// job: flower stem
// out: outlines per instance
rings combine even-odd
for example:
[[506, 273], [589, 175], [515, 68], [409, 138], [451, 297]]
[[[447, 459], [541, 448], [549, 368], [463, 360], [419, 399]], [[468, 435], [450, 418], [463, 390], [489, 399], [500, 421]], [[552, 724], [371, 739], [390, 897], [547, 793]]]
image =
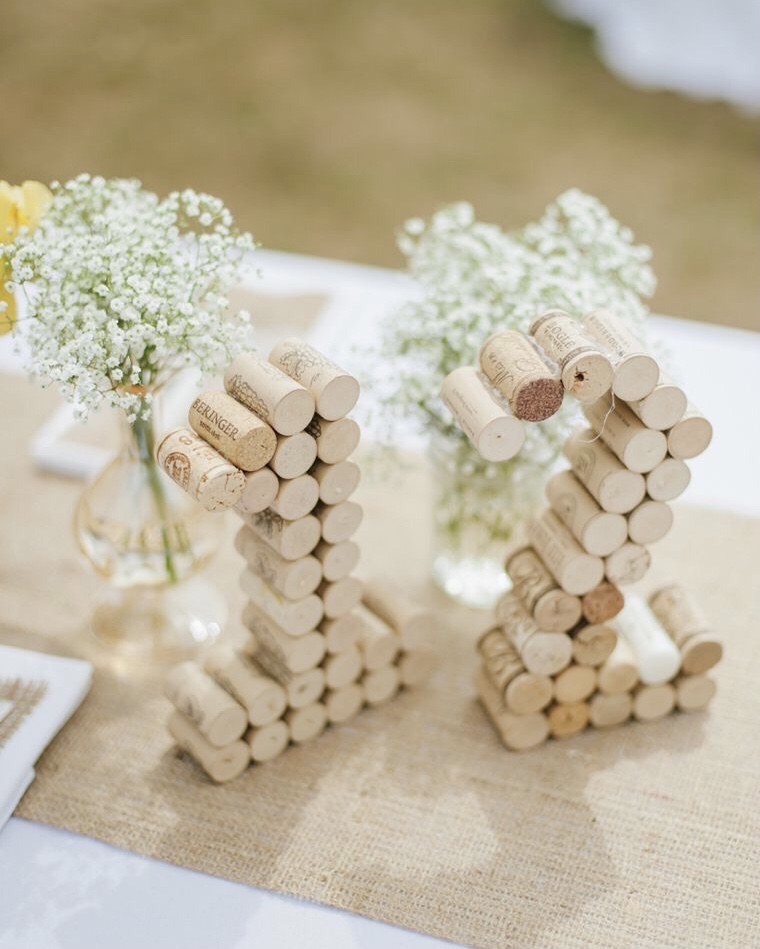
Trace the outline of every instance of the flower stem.
[[176, 568], [169, 532], [169, 513], [160, 472], [153, 454], [154, 436], [152, 417], [145, 419], [138, 416], [131, 424], [140, 460], [145, 470], [148, 483], [155, 502], [160, 521], [160, 531], [163, 548], [163, 554], [166, 573], [170, 583], [176, 583], [179, 579]]

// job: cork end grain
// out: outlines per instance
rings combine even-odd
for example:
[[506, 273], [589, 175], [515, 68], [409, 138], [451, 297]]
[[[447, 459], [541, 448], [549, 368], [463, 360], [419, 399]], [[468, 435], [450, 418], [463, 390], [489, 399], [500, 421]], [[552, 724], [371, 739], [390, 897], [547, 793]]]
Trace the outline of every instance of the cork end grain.
[[717, 688], [714, 680], [702, 675], [694, 675], [681, 678], [676, 684], [676, 705], [682, 711], [699, 711], [705, 708], [714, 696]]
[[573, 359], [563, 368], [562, 377], [564, 387], [571, 395], [584, 404], [591, 404], [606, 394], [611, 388], [614, 374], [613, 369], [607, 357], [600, 353], [585, 353]]
[[564, 392], [563, 386], [560, 379], [542, 378], [526, 382], [520, 388], [516, 394], [512, 406], [513, 412], [517, 418], [526, 421], [542, 421], [556, 414], [562, 403]]
[[723, 651], [722, 644], [708, 635], [698, 634], [689, 638], [682, 647], [682, 671], [689, 675], [699, 675], [710, 669], [718, 663], [722, 657]]
[[620, 590], [609, 582], [603, 582], [583, 598], [583, 615], [588, 622], [594, 625], [603, 623], [615, 617], [624, 608], [624, 597]]
[[653, 391], [659, 379], [659, 365], [650, 355], [643, 353], [627, 355], [615, 368], [612, 390], [616, 396], [628, 402], [643, 399]]
[[317, 410], [321, 417], [329, 421], [338, 420], [349, 414], [357, 403], [360, 393], [360, 387], [358, 381], [352, 376], [346, 374], [337, 376], [328, 383], [316, 399]]
[[552, 706], [548, 713], [549, 730], [552, 736], [558, 739], [571, 737], [583, 731], [589, 723], [590, 717], [589, 705], [581, 700], [573, 703], [564, 704], [558, 703]]

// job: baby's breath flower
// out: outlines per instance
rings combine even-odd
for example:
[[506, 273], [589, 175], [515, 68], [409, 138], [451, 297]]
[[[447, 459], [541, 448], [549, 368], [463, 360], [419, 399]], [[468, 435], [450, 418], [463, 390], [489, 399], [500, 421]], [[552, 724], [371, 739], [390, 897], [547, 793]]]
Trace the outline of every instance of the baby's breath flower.
[[172, 193], [162, 200], [135, 180], [111, 179], [83, 174], [64, 184], [53, 183], [53, 201], [34, 234], [19, 234], [14, 243], [0, 248], [26, 298], [25, 333], [35, 374], [56, 382], [62, 393], [76, 403], [79, 416], [105, 402], [124, 408], [132, 420], [146, 413], [145, 389], [157, 389], [181, 368], [191, 364], [211, 372], [252, 342], [248, 314], [229, 312], [228, 294], [249, 267], [247, 256], [256, 246], [250, 234], [234, 229], [232, 216], [218, 198], [189, 190]]
[[[492, 536], [504, 538], [535, 501], [546, 471], [554, 464], [577, 411], [568, 399], [559, 414], [539, 424], [528, 424], [526, 442], [518, 457], [498, 467], [498, 473], [474, 451], [439, 398], [440, 386], [445, 376], [457, 367], [476, 363], [480, 345], [492, 333], [501, 329], [524, 330], [541, 310], [557, 307], [579, 316], [597, 307], [609, 308], [630, 322], [639, 336], [645, 336], [646, 297], [656, 288], [648, 247], [634, 244], [632, 232], [615, 220], [599, 200], [574, 188], [560, 195], [539, 220], [512, 234], [476, 220], [470, 204], [458, 203], [435, 213], [428, 224], [415, 217], [406, 223], [398, 242], [421, 292], [388, 323], [377, 366], [394, 367], [375, 382], [383, 404], [391, 443], [395, 419], [402, 418], [434, 437], [440, 471], [442, 446], [447, 444], [450, 488], [437, 519], [452, 535], [476, 521]], [[493, 487], [498, 477], [503, 490]]]

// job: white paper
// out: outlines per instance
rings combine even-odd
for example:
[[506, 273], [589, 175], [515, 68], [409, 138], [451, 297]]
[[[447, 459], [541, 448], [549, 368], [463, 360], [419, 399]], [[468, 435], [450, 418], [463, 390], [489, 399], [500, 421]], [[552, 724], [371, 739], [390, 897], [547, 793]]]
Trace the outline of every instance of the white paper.
[[0, 828], [9, 817], [34, 777], [34, 765], [44, 750], [82, 701], [91, 686], [92, 667], [89, 662], [28, 651], [0, 645], [0, 679], [18, 679], [23, 683], [29, 682], [46, 684], [44, 694], [24, 717], [5, 744], [0, 747]]

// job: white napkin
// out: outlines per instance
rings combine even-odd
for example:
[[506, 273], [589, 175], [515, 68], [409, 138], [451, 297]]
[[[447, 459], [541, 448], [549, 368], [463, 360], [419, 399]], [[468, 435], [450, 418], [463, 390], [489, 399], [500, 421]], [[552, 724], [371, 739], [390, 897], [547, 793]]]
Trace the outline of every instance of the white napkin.
[[[0, 747], [0, 829], [9, 818], [34, 777], [34, 765], [46, 747], [80, 704], [89, 690], [92, 678], [92, 667], [89, 662], [28, 651], [0, 645], [0, 681], [17, 679], [22, 684], [45, 684], [44, 692]], [[11, 721], [14, 713], [13, 709], [6, 711], [5, 724]], [[0, 735], [4, 725], [0, 721]], [[17, 704], [23, 707], [23, 700]]]

